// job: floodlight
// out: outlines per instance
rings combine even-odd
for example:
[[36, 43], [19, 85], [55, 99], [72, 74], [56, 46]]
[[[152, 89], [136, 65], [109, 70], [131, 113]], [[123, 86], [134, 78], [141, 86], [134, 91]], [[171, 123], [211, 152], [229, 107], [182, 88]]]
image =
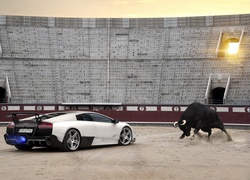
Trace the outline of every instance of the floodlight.
[[227, 49], [228, 53], [228, 54], [233, 55], [238, 53], [239, 47], [239, 42], [230, 42], [228, 45], [228, 51]]

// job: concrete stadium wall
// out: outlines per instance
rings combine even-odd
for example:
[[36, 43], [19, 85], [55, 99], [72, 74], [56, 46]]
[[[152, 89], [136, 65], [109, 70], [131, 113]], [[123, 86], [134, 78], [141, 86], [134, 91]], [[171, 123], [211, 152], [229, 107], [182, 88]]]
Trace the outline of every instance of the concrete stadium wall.
[[225, 86], [228, 75], [231, 75], [231, 81], [230, 88], [227, 100], [227, 104], [250, 104], [250, 95], [249, 91], [250, 87], [250, 80], [248, 75], [250, 70], [250, 61], [244, 58], [240, 58], [234, 63], [230, 63], [226, 60], [210, 59], [198, 59], [190, 61], [184, 60], [140, 60], [110, 60], [109, 84], [107, 86], [107, 62], [102, 60], [75, 60], [69, 61], [59, 60], [55, 61], [51, 60], [37, 60], [29, 61], [20, 59], [16, 60], [1, 59], [1, 69], [0, 73], [2, 77], [8, 74], [12, 96], [12, 103], [42, 103], [73, 102], [111, 102], [134, 103], [160, 104], [183, 103], [190, 103], [194, 101], [204, 102], [208, 79], [211, 73], [214, 79], [214, 83], [218, 83], [222, 86]]
[[[205, 94], [209, 77], [211, 75], [214, 87], [225, 87], [227, 78], [231, 76], [230, 90], [225, 104], [232, 104], [245, 105], [250, 104], [250, 81], [249, 77], [250, 67], [250, 37], [249, 33], [250, 27], [250, 15], [236, 15], [232, 16], [197, 17], [189, 18], [121, 19], [88, 19], [66, 18], [25, 17], [9, 16], [0, 16], [0, 86], [5, 88], [4, 79], [8, 75], [12, 96], [11, 103], [50, 103], [73, 102], [110, 102], [160, 104], [177, 104], [190, 103], [194, 101], [204, 102]], [[221, 58], [215, 53], [221, 31], [232, 38], [239, 38], [244, 28], [244, 33], [239, 52], [236, 57]]]
[[[217, 58], [216, 49], [220, 32], [234, 32], [231, 36], [240, 38], [243, 26], [208, 27], [180, 28], [148, 29], [149, 28], [121, 29], [102, 28], [84, 29], [50, 28], [30, 27], [0, 26], [0, 34], [2, 51], [1, 58], [18, 58], [37, 59], [66, 59], [70, 60], [81, 59], [81, 60], [88, 59], [136, 59], [140, 60], [155, 59], [183, 59], [206, 58]], [[248, 50], [250, 46], [249, 42], [250, 38], [249, 33], [250, 25], [244, 27], [245, 32], [240, 52], [238, 53], [238, 57], [249, 57], [250, 53]]]

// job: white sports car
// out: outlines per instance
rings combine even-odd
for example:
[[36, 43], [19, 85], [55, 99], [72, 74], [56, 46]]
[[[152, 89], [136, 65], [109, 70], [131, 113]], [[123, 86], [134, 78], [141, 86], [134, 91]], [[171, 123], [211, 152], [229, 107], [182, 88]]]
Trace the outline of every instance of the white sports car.
[[[81, 147], [85, 147], [116, 144], [124, 145], [128, 145], [132, 142], [135, 142], [135, 135], [130, 125], [119, 121], [99, 113], [84, 111], [78, 111], [70, 112], [64, 111], [66, 112], [55, 112], [41, 115], [32, 112], [33, 116], [28, 118], [18, 119], [18, 116], [24, 113], [13, 113], [12, 115], [13, 121], [7, 127], [6, 133], [4, 136], [6, 143], [10, 145], [14, 145], [18, 150], [29, 150], [35, 147], [43, 146], [48, 147], [55, 147], [65, 151], [74, 151]], [[25, 113], [27, 115], [32, 113]]]

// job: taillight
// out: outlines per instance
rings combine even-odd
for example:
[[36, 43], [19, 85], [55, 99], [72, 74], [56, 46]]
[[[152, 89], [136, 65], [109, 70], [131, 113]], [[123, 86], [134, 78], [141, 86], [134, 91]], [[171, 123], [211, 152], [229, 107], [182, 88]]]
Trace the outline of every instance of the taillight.
[[53, 128], [53, 124], [45, 122], [41, 122], [38, 126], [39, 129], [52, 129]]
[[8, 128], [14, 128], [15, 127], [15, 123], [13, 122], [12, 122], [8, 124], [7, 127]]

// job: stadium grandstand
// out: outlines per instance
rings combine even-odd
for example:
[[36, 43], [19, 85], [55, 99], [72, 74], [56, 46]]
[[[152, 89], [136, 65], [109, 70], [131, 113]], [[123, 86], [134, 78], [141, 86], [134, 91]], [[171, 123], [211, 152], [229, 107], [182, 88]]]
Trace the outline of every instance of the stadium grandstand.
[[0, 15], [0, 103], [63, 103], [67, 102], [84, 103], [100, 102], [104, 103], [151, 104], [188, 104], [196, 101], [208, 104], [250, 105], [250, 14], [242, 15], [209, 16], [197, 17], [165, 18], [68, 18], [46, 17], [10, 16]]

